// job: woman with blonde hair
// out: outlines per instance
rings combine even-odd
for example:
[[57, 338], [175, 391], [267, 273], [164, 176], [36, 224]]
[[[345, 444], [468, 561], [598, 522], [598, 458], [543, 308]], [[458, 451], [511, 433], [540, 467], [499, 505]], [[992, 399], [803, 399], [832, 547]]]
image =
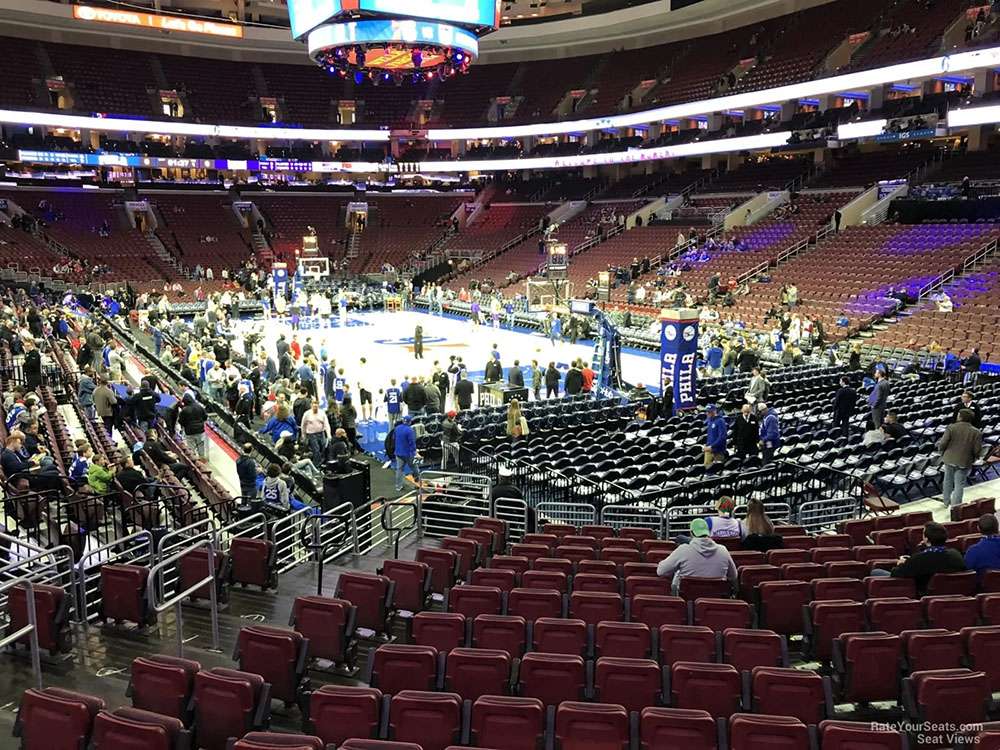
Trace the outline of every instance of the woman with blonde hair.
[[528, 434], [528, 428], [527, 421], [522, 414], [518, 399], [512, 399], [508, 405], [507, 418], [506, 433], [508, 437], [517, 438]]

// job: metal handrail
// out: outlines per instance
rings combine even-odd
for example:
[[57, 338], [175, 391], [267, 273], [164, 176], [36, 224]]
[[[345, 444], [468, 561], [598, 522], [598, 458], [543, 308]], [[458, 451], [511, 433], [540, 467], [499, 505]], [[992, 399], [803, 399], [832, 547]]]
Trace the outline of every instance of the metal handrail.
[[[189, 532], [196, 532], [199, 534], [204, 534], [213, 535], [216, 530], [212, 519], [206, 518], [184, 527], [169, 532], [161, 537], [157, 545], [157, 556], [161, 557], [164, 553], [167, 546], [167, 540], [182, 539], [190, 535]], [[204, 530], [200, 530], [204, 526], [209, 527]]]
[[[348, 537], [348, 528], [339, 517], [331, 514], [311, 515], [307, 520], [302, 532], [304, 538], [309, 532], [314, 542], [303, 542], [306, 549], [315, 553], [317, 558], [317, 596], [323, 596], [323, 582], [325, 559], [330, 548], [338, 546]], [[320, 528], [323, 521], [334, 521], [338, 526], [343, 527], [343, 535], [321, 544], [321, 533]], [[345, 503], [349, 508], [351, 503]], [[355, 539], [355, 547], [357, 543]]]
[[[204, 539], [163, 560], [150, 569], [147, 581], [151, 609], [158, 615], [171, 607], [175, 607], [175, 621], [178, 657], [183, 657], [183, 624], [182, 601], [207, 585], [209, 591], [210, 609], [212, 629], [212, 650], [219, 651], [219, 624], [216, 585], [215, 554], [214, 545], [212, 539]], [[160, 588], [156, 586], [157, 576], [161, 576], [167, 567], [182, 559], [183, 557], [201, 547], [206, 547], [208, 551], [207, 560], [208, 564], [207, 575], [183, 591], [175, 593], [171, 599], [162, 601]]]
[[[19, 640], [25, 635], [29, 635], [29, 651], [37, 689], [42, 690], [42, 682], [41, 661], [38, 641], [37, 622], [37, 615], [34, 597], [34, 585], [28, 578], [19, 578], [0, 585], [0, 594], [19, 585], [23, 585], [25, 589], [27, 624], [16, 631], [0, 638], [0, 649]], [[20, 562], [29, 562], [30, 558]]]

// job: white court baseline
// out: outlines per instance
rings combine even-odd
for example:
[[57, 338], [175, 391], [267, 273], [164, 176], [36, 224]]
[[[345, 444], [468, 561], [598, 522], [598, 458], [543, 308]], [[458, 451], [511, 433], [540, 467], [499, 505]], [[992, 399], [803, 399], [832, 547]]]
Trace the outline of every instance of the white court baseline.
[[[388, 386], [391, 378], [400, 381], [403, 376], [430, 376], [435, 361], [447, 368], [450, 356], [462, 357], [475, 381], [480, 378], [493, 346], [497, 345], [505, 372], [517, 358], [524, 367], [536, 358], [543, 368], [551, 361], [564, 365], [578, 357], [590, 362], [592, 346], [558, 341], [554, 346], [542, 334], [491, 328], [488, 324], [474, 327], [469, 321], [417, 312], [383, 312], [349, 313], [346, 326], [336, 320], [335, 327], [305, 328], [294, 333], [287, 321], [271, 320], [238, 321], [234, 327], [239, 336], [252, 329], [262, 334], [261, 344], [271, 356], [275, 357], [275, 343], [281, 333], [290, 341], [295, 334], [302, 345], [310, 338], [318, 357], [323, 348], [339, 368], [343, 367], [349, 383], [355, 383], [358, 376], [359, 358], [366, 357], [370, 383], [365, 385], [375, 394], [376, 406], [381, 404], [377, 392]], [[658, 385], [659, 369], [658, 358], [623, 352], [622, 361], [623, 375], [628, 382]], [[423, 326], [424, 358], [416, 361], [413, 354], [413, 335], [416, 325]], [[242, 350], [242, 340], [235, 347]]]

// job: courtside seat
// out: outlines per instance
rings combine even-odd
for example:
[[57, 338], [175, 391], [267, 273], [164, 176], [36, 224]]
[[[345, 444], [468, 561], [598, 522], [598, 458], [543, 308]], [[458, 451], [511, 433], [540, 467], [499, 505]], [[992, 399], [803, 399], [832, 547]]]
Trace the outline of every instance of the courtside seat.
[[338, 578], [335, 594], [336, 598], [348, 600], [356, 609], [356, 627], [360, 636], [366, 637], [362, 630], [369, 631], [369, 635], [387, 634], [391, 626], [391, 618], [394, 609], [395, 585], [388, 577], [368, 573], [352, 572], [342, 572]]
[[960, 633], [938, 628], [904, 631], [901, 635], [907, 671], [911, 672], [958, 668], [963, 666], [963, 639]]
[[656, 707], [646, 707], [640, 712], [639, 725], [639, 747], [643, 750], [660, 750], [660, 748], [682, 748], [686, 750], [716, 750], [719, 742], [719, 731], [716, 722], [707, 711], [687, 709]]
[[574, 591], [569, 598], [569, 614], [571, 618], [581, 619], [589, 625], [595, 625], [603, 620], [621, 621], [624, 617], [623, 599], [620, 594], [603, 592], [580, 592]]
[[710, 628], [703, 626], [675, 625], [664, 625], [659, 628], [659, 660], [662, 665], [668, 667], [677, 661], [694, 662], [715, 662], [717, 658], [717, 640], [715, 634]]
[[296, 703], [301, 692], [308, 688], [308, 680], [305, 676], [309, 642], [298, 631], [261, 625], [252, 625], [241, 628], [232, 658], [238, 661], [240, 670], [260, 675], [271, 685], [271, 698], [284, 701], [287, 706]]
[[870, 599], [866, 600], [867, 619], [871, 629], [898, 635], [907, 630], [914, 630], [922, 627], [923, 621], [921, 610], [921, 604], [919, 600], [896, 597]]
[[527, 623], [523, 617], [507, 615], [478, 615], [472, 623], [472, 640], [471, 645], [475, 648], [490, 649], [506, 651], [515, 659], [520, 658], [526, 650], [527, 644]]
[[706, 710], [714, 717], [727, 718], [741, 709], [742, 691], [740, 674], [733, 665], [681, 661], [673, 664], [670, 668], [670, 703], [671, 707]]
[[595, 657], [613, 657], [639, 659], [648, 659], [652, 652], [652, 634], [649, 626], [642, 623], [628, 623], [604, 621], [597, 624], [595, 631]]
[[629, 715], [625, 707], [618, 705], [567, 701], [559, 705], [556, 712], [555, 727], [556, 750], [592, 750], [597, 747], [603, 750], [625, 750], [629, 747], [630, 736]]
[[308, 717], [304, 723], [304, 730], [319, 737], [327, 744], [339, 745], [349, 738], [378, 738], [384, 702], [382, 691], [375, 688], [359, 686], [325, 685], [310, 693], [308, 705]]
[[831, 658], [832, 650], [832, 642], [844, 633], [862, 632], [866, 629], [865, 609], [862, 603], [849, 600], [832, 600], [828, 601], [812, 601], [804, 609], [804, 631], [809, 655], [814, 659], [825, 662]]
[[811, 744], [810, 730], [802, 721], [795, 717], [779, 715], [764, 715], [741, 713], [729, 717], [729, 750], [778, 750], [782, 748], [809, 748]]
[[229, 581], [234, 584], [259, 586], [262, 590], [277, 587], [276, 556], [276, 549], [272, 541], [237, 537], [232, 540], [229, 551], [230, 560]]
[[195, 676], [194, 697], [194, 710], [195, 716], [193, 726], [199, 747], [205, 750], [224, 750], [229, 737], [241, 737], [253, 729], [266, 727], [270, 717], [270, 687], [260, 675], [223, 668], [215, 668], [208, 671], [201, 671]]
[[395, 584], [393, 600], [393, 605], [397, 611], [416, 613], [423, 611], [426, 607], [431, 594], [432, 580], [432, 569], [426, 562], [386, 559], [378, 573], [389, 579]]
[[475, 586], [486, 587], [493, 587], [507, 593], [518, 585], [518, 574], [513, 570], [501, 568], [493, 568], [481, 567], [473, 571], [471, 575], [470, 583]]
[[784, 638], [773, 631], [737, 628], [727, 628], [722, 633], [722, 658], [724, 662], [732, 665], [741, 672], [748, 671], [758, 666], [788, 667], [787, 645]]
[[471, 733], [471, 741], [475, 747], [493, 747], [508, 750], [539, 750], [543, 745], [546, 732], [546, 713], [544, 705], [539, 699], [531, 698], [484, 695], [476, 700], [472, 705], [470, 729]]
[[467, 621], [465, 615], [458, 613], [434, 612], [426, 611], [417, 613], [412, 620], [411, 627], [411, 640], [414, 645], [434, 647], [439, 653], [446, 653], [454, 648], [466, 646], [466, 637]]
[[810, 583], [803, 581], [781, 580], [783, 581], [762, 581], [757, 587], [759, 599], [758, 614], [758, 626], [785, 635], [801, 633], [803, 629], [802, 607], [810, 601]]
[[289, 625], [309, 641], [309, 658], [322, 659], [343, 665], [349, 669], [354, 669], [357, 647], [355, 632], [357, 610], [355, 606], [345, 599], [317, 596], [301, 596], [296, 598], [293, 604]]
[[[71, 646], [71, 633], [69, 627], [69, 609], [70, 601], [63, 588], [35, 582], [32, 587], [35, 609], [38, 647], [52, 654], [64, 652]], [[9, 590], [7, 609], [9, 617], [7, 633], [12, 633], [28, 625], [26, 588], [19, 584]], [[30, 636], [26, 634], [16, 642], [20, 644], [27, 644]]]
[[693, 604], [693, 624], [708, 627], [715, 631], [720, 632], [728, 628], [750, 628], [753, 624], [753, 609], [746, 601], [729, 599], [699, 598]]
[[438, 680], [438, 652], [434, 647], [426, 646], [395, 644], [384, 644], [369, 653], [369, 672], [368, 683], [373, 687], [377, 687], [384, 693], [390, 695], [405, 690], [435, 690]]
[[[179, 580], [177, 586], [178, 590], [186, 590], [208, 575], [208, 558], [209, 550], [205, 547], [199, 547], [188, 552], [181, 557], [179, 563]], [[226, 584], [229, 579], [230, 557], [226, 554], [214, 551], [216, 597], [219, 602], [227, 601], [228, 595]], [[193, 592], [190, 597], [192, 601], [206, 600], [210, 598], [209, 584], [205, 584]]]
[[165, 716], [175, 717], [187, 724], [191, 717], [191, 701], [193, 694], [195, 677], [201, 669], [201, 665], [196, 661], [175, 657], [155, 655], [144, 657], [137, 657], [132, 661], [130, 681], [126, 693], [132, 700], [133, 707]]
[[474, 527], [490, 529], [494, 534], [493, 541], [493, 552], [499, 554], [506, 548], [508, 531], [507, 522], [501, 519], [490, 517], [477, 517], [474, 522]]
[[903, 682], [904, 707], [912, 720], [943, 724], [973, 724], [985, 722], [991, 698], [989, 682], [986, 673], [963, 669], [947, 669], [911, 673]]
[[389, 705], [388, 738], [395, 741], [419, 743], [423, 750], [441, 750], [461, 740], [462, 726], [462, 699], [457, 694], [409, 690], [405, 690], [392, 697]]
[[565, 701], [584, 700], [587, 681], [583, 657], [575, 655], [528, 652], [521, 661], [516, 688], [517, 695], [538, 699], [547, 706], [556, 706]]
[[469, 584], [457, 586], [449, 590], [446, 596], [446, 608], [448, 612], [456, 612], [470, 619], [482, 614], [500, 615], [502, 611], [503, 594], [500, 588], [479, 586]]
[[454, 586], [458, 577], [460, 566], [460, 559], [458, 553], [450, 549], [441, 549], [417, 548], [415, 555], [415, 560], [427, 564], [432, 570], [432, 593], [443, 595], [445, 591]]
[[832, 663], [838, 678], [840, 692], [845, 700], [865, 704], [875, 701], [897, 700], [899, 695], [899, 675], [902, 662], [902, 649], [900, 636], [883, 632], [842, 633], [833, 644]]
[[889, 750], [904, 750], [907, 746], [904, 735], [898, 731], [876, 727], [870, 722], [855, 722], [827, 720], [819, 724], [820, 745], [823, 750]]
[[829, 678], [823, 677], [814, 672], [800, 669], [769, 667], [755, 667], [751, 673], [751, 699], [754, 713], [794, 717], [807, 724], [814, 724], [833, 715], [833, 703]]
[[640, 711], [643, 707], [659, 705], [663, 703], [663, 675], [656, 661], [645, 659], [602, 657], [597, 659], [594, 676], [594, 701], [623, 705], [629, 711]]
[[149, 569], [143, 566], [131, 565], [103, 564], [100, 571], [100, 583], [101, 595], [100, 616], [103, 621], [131, 622], [143, 627], [156, 621], [155, 614], [150, 610], [147, 592]]
[[102, 711], [95, 717], [91, 747], [95, 750], [187, 750], [190, 746], [190, 736], [179, 719], [133, 708], [124, 707], [111, 712]]
[[963, 628], [960, 633], [967, 656], [967, 662], [969, 668], [986, 673], [992, 693], [1000, 690], [1000, 627], [994, 626], [983, 626]]
[[543, 617], [558, 618], [563, 616], [564, 608], [564, 601], [563, 596], [559, 591], [552, 589], [539, 589], [515, 588], [508, 594], [507, 614], [524, 617], [529, 622]]
[[566, 618], [540, 618], [534, 621], [532, 629], [533, 651], [542, 653], [565, 654], [583, 656], [589, 655], [588, 634], [587, 623], [580, 619]]
[[474, 700], [484, 695], [508, 695], [511, 690], [512, 658], [506, 651], [476, 648], [454, 648], [446, 656], [444, 679], [444, 690], [460, 695], [463, 700]]
[[28, 689], [23, 693], [13, 729], [13, 735], [21, 740], [20, 747], [24, 750], [41, 750], [86, 748], [90, 738], [95, 718], [105, 705], [103, 700], [89, 695], [56, 688], [47, 688], [42, 690]]
[[250, 732], [231, 744], [230, 750], [324, 750], [324, 744], [319, 737], [300, 734], [291, 734], [267, 732]]

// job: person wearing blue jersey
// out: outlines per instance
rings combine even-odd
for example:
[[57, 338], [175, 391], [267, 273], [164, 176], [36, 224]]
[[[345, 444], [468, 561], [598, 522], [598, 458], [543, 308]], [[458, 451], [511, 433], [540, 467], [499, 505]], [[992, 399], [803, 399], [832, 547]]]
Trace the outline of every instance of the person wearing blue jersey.
[[347, 381], [342, 367], [337, 372], [336, 376], [334, 379], [334, 397], [336, 401], [342, 403], [344, 399], [345, 388]]
[[384, 399], [388, 416], [389, 428], [391, 430], [399, 420], [401, 412], [402, 398], [403, 394], [401, 389], [397, 387], [396, 380], [391, 379], [389, 388], [385, 389], [384, 394]]

